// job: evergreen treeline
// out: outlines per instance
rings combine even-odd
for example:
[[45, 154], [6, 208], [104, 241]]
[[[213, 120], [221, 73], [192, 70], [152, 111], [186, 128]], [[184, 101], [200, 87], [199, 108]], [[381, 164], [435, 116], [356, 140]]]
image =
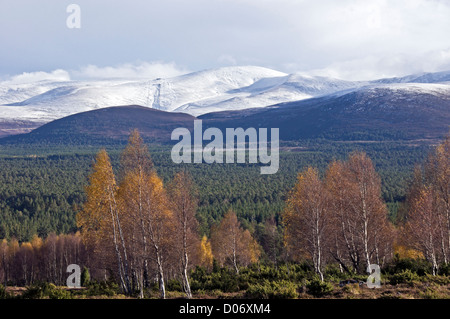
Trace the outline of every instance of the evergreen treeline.
[[[257, 230], [269, 219], [274, 218], [279, 219], [279, 213], [283, 210], [286, 196], [295, 183], [297, 173], [310, 165], [318, 167], [320, 175], [324, 173], [329, 162], [335, 159], [342, 160], [353, 150], [364, 150], [372, 160], [381, 178], [382, 192], [383, 199], [387, 202], [391, 221], [395, 221], [402, 202], [404, 202], [408, 182], [412, 179], [414, 165], [424, 159], [428, 151], [427, 146], [412, 146], [389, 143], [354, 144], [305, 141], [300, 144], [291, 142], [280, 151], [280, 171], [274, 175], [259, 175], [259, 165], [237, 164], [196, 164], [174, 165], [170, 158], [170, 149], [163, 146], [151, 146], [152, 157], [159, 175], [165, 183], [171, 180], [179, 169], [183, 169], [189, 172], [198, 188], [199, 201], [197, 215], [201, 232], [208, 235], [209, 229], [217, 221], [230, 209], [234, 210], [245, 228]], [[70, 152], [63, 148], [53, 149], [45, 146], [40, 155], [24, 146], [11, 147], [0, 149], [0, 238], [16, 238], [19, 242], [30, 241], [35, 234], [43, 239], [51, 233], [61, 234], [72, 233], [77, 230], [75, 218], [77, 209], [84, 203], [87, 178], [96, 155], [92, 153], [92, 147], [76, 148]], [[122, 146], [113, 145], [107, 148], [114, 170], [118, 170]]]

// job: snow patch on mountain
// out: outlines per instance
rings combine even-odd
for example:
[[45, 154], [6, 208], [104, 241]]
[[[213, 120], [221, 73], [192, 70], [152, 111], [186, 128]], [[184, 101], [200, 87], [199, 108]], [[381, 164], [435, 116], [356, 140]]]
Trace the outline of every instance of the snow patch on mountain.
[[140, 105], [166, 111], [184, 112], [196, 116], [214, 111], [237, 110], [248, 108], [263, 107], [283, 102], [294, 101], [332, 92], [341, 89], [354, 86], [354, 82], [349, 82], [316, 77], [308, 77], [294, 74], [290, 75], [285, 73], [257, 66], [245, 66], [241, 67], [227, 67], [196, 72], [171, 78], [143, 81], [121, 80], [45, 82], [21, 84], [13, 87], [5, 84], [0, 84], [0, 119], [16, 120], [21, 119], [40, 121], [49, 121], [76, 113], [110, 106], [129, 105]]
[[282, 103], [322, 96], [337, 96], [360, 90], [375, 90], [385, 89], [398, 91], [398, 95], [408, 92], [449, 95], [450, 72], [429, 73], [367, 82], [355, 82], [301, 74], [289, 74], [257, 66], [239, 66], [205, 70], [174, 77], [143, 80], [118, 79], [79, 81], [54, 81], [48, 80], [24, 83], [0, 82], [0, 122], [31, 121], [43, 123], [77, 113], [106, 107], [125, 105], [139, 105], [171, 112], [182, 112], [197, 116], [211, 112], [259, 108]]

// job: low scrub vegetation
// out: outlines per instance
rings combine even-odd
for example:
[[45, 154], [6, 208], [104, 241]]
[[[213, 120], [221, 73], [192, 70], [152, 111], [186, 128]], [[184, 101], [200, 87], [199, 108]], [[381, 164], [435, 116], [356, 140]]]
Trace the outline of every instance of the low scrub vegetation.
[[[337, 266], [328, 266], [324, 272], [324, 282], [319, 278], [309, 263], [287, 263], [276, 265], [254, 264], [248, 267], [241, 267], [237, 273], [233, 268], [219, 267], [216, 262], [211, 270], [198, 266], [190, 272], [190, 282], [194, 299], [213, 298], [285, 299], [309, 299], [313, 298], [352, 299], [450, 299], [450, 277], [445, 274], [433, 275], [429, 272], [421, 273], [421, 266], [427, 265], [421, 260], [411, 260], [405, 261], [397, 258], [397, 264], [391, 264], [381, 271], [381, 287], [371, 289], [366, 286], [367, 275], [339, 272]], [[121, 292], [119, 285], [113, 281], [99, 281], [91, 280], [78, 290], [43, 282], [34, 284], [14, 293], [15, 287], [5, 287], [0, 285], [0, 299], [75, 299], [100, 298], [104, 299], [131, 298], [139, 298], [139, 291], [135, 291], [131, 296], [124, 296]], [[185, 298], [181, 278], [173, 278], [167, 282], [167, 298]], [[159, 298], [159, 289], [156, 282], [146, 289], [143, 297], [151, 299]], [[413, 266], [396, 273], [391, 271], [406, 264]]]

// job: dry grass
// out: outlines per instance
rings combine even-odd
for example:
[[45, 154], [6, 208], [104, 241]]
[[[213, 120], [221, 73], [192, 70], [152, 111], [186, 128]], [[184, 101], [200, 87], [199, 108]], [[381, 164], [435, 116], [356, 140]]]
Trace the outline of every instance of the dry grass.
[[[429, 280], [424, 282], [415, 282], [412, 284], [400, 284], [396, 285], [384, 284], [379, 288], [375, 288], [369, 289], [366, 285], [350, 284], [341, 287], [335, 283], [333, 292], [326, 296], [320, 298], [323, 299], [450, 299], [450, 284], [440, 284]], [[193, 294], [193, 299], [228, 299], [245, 298], [245, 291], [230, 293], [226, 293], [219, 291], [198, 291]], [[81, 294], [74, 298], [99, 299], [126, 299], [130, 297], [119, 294], [114, 296], [96, 296], [88, 297]], [[18, 296], [22, 294], [26, 291], [26, 287], [7, 287], [6, 290], [11, 296]], [[185, 298], [185, 294], [180, 292], [167, 291], [167, 299], [181, 299]], [[306, 289], [299, 289], [298, 299], [313, 299], [316, 298], [306, 292]], [[147, 297], [158, 299], [159, 293], [155, 292], [155, 294]]]
[[368, 288], [364, 285], [360, 286], [357, 284], [347, 285], [343, 287], [336, 286], [333, 293], [325, 298], [342, 299], [450, 299], [450, 285], [439, 285], [427, 282], [415, 282], [412, 284], [405, 284], [393, 285], [387, 284], [383, 285], [379, 288]]

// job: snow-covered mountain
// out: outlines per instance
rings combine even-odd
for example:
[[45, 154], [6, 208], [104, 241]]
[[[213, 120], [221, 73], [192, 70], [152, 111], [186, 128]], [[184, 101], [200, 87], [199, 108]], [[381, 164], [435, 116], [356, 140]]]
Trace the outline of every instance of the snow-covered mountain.
[[166, 111], [172, 111], [188, 113], [195, 116], [215, 111], [262, 107], [278, 103], [299, 100], [348, 88], [354, 87], [356, 83], [316, 77], [308, 77], [297, 75], [291, 75], [265, 68], [252, 66], [245, 67], [228, 67], [196, 72], [172, 78], [164, 79], [160, 78], [146, 81], [141, 80], [77, 81], [53, 82], [45, 81], [15, 85], [0, 83], [0, 120], [10, 120], [49, 121], [69, 115], [81, 112], [105, 107], [123, 105], [140, 105]]
[[403, 77], [399, 77], [382, 79], [372, 81], [372, 83], [439, 83], [450, 82], [450, 71], [441, 71], [443, 72], [428, 73], [414, 74]]
[[[119, 79], [80, 81], [44, 81], [16, 84], [9, 82], [0, 82], [0, 135], [14, 134], [14, 127], [21, 127], [20, 133], [24, 131], [22, 123], [26, 124], [25, 131], [56, 119], [86, 111], [113, 106], [128, 105], [139, 105], [165, 111], [186, 113], [197, 116], [212, 112], [259, 108], [282, 103], [302, 100], [332, 94], [338, 95], [362, 89], [384, 87], [400, 90], [417, 90], [434, 94], [447, 94], [450, 86], [450, 72], [413, 75], [401, 78], [384, 79], [368, 82], [354, 82], [315, 76], [315, 77], [298, 74], [289, 74], [257, 66], [239, 66], [205, 70], [171, 78], [142, 80]], [[9, 131], [2, 131], [2, 127], [9, 126]]]

